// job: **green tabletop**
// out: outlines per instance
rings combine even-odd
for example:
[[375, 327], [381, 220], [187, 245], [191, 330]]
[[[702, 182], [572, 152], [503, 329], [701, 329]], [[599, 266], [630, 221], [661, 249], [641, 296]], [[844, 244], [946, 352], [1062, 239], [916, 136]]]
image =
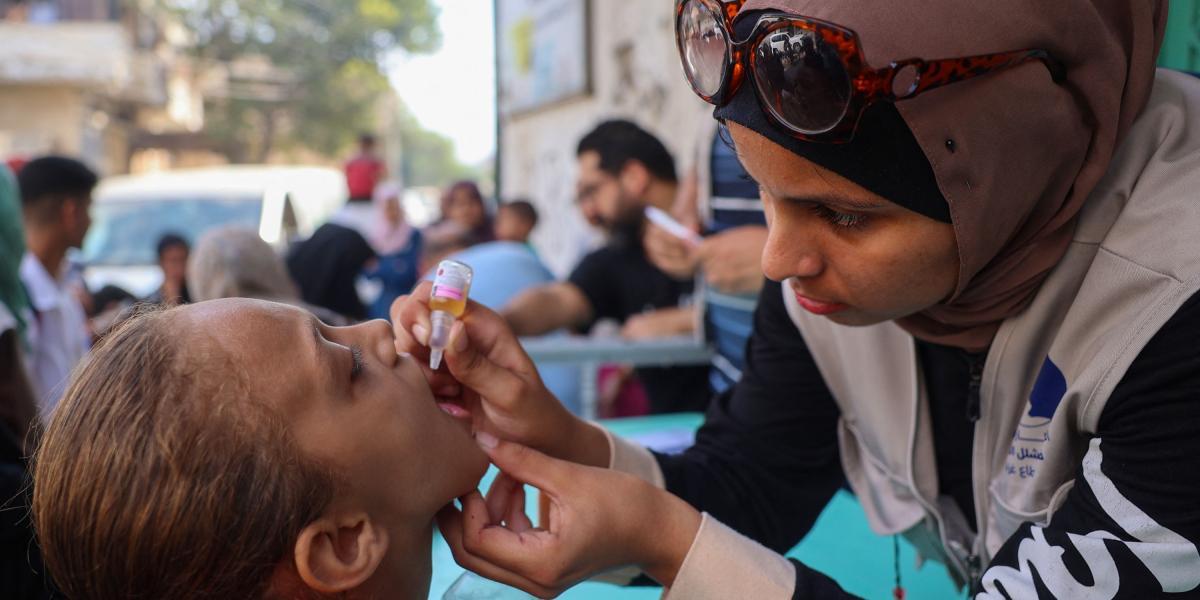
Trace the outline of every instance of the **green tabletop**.
[[[821, 514], [810, 533], [787, 554], [835, 578], [847, 591], [865, 598], [891, 599], [895, 576], [892, 538], [877, 536], [869, 530], [864, 513], [853, 495], [840, 490]], [[608, 420], [602, 423], [618, 435], [645, 443], [652, 447], [679, 447], [684, 445], [703, 420], [698, 413]], [[909, 599], [963, 598], [965, 594], [956, 589], [943, 565], [928, 563], [918, 570], [912, 547], [900, 540], [901, 578]], [[661, 588], [624, 588], [602, 583], [583, 583], [569, 590], [560, 597], [569, 600], [602, 599], [652, 599], [661, 596]], [[437, 535], [434, 542], [431, 599], [439, 599], [463, 571], [454, 561], [444, 541]], [[498, 584], [483, 584], [495, 593], [494, 598], [521, 598], [520, 594], [506, 595]], [[529, 515], [536, 515], [536, 494], [529, 494]], [[480, 487], [485, 490], [496, 472], [493, 467]]]

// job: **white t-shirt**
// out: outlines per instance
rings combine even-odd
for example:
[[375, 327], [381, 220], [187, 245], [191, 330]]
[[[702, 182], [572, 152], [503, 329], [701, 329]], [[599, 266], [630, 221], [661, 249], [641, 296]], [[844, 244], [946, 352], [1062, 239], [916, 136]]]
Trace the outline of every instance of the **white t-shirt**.
[[16, 328], [17, 324], [16, 320], [5, 304], [0, 303], [0, 334]]
[[48, 417], [63, 394], [70, 373], [90, 348], [90, 342], [84, 310], [68, 286], [58, 278], [52, 277], [34, 255], [27, 252], [21, 263], [20, 276], [29, 294], [35, 317], [29, 322], [28, 335], [31, 351], [27, 358], [38, 400], [39, 412], [44, 417]]

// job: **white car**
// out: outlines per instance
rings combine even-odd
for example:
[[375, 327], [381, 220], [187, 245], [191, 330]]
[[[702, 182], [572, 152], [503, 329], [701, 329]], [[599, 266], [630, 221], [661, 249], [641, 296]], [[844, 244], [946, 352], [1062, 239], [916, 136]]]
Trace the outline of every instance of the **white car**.
[[94, 291], [106, 285], [116, 285], [141, 298], [151, 294], [161, 283], [161, 273], [157, 265], [156, 246], [163, 234], [176, 233], [192, 244], [207, 230], [225, 225], [241, 225], [258, 231], [263, 240], [281, 249], [294, 239], [307, 237], [347, 201], [348, 195], [344, 175], [334, 168], [308, 166], [267, 166], [248, 165], [177, 170], [143, 175], [107, 177], [95, 191], [91, 212], [92, 224], [77, 259], [89, 288]]

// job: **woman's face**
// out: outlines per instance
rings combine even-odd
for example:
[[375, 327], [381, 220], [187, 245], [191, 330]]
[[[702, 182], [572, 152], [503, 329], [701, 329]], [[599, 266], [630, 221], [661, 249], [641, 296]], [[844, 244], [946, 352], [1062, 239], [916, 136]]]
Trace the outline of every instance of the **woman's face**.
[[462, 225], [469, 230], [473, 229], [483, 223], [486, 217], [483, 204], [465, 189], [458, 189], [453, 192], [447, 207], [447, 213], [445, 217]]
[[899, 206], [779, 146], [750, 129], [731, 122], [728, 126], [742, 164], [759, 185], [770, 234], [762, 256], [762, 268], [768, 279], [787, 282], [801, 307], [843, 325], [869, 325], [914, 314], [945, 300], [956, 288], [959, 260], [953, 227]]
[[388, 223], [394, 227], [398, 227], [403, 224], [403, 218], [404, 216], [401, 205], [401, 199], [397, 196], [387, 198], [383, 205], [383, 214]]
[[438, 407], [416, 362], [410, 356], [397, 354], [390, 325], [381, 319], [349, 327], [329, 327], [301, 309], [276, 303], [244, 299], [229, 299], [193, 304], [177, 311], [188, 331], [181, 334], [186, 339], [205, 335], [245, 374], [252, 396], [269, 402], [287, 420], [302, 452], [333, 468], [346, 488], [337, 495], [352, 502], [400, 536], [429, 531], [435, 512], [455, 498], [475, 489], [489, 462], [471, 438], [469, 420], [456, 419]]

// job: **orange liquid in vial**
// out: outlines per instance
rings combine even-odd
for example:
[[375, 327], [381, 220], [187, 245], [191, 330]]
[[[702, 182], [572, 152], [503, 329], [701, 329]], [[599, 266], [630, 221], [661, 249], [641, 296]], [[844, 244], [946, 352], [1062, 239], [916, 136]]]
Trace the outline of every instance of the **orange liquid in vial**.
[[457, 318], [461, 316], [465, 310], [466, 304], [466, 299], [457, 299], [441, 296], [435, 296], [429, 299], [429, 307], [430, 311], [442, 311], [450, 314]]

